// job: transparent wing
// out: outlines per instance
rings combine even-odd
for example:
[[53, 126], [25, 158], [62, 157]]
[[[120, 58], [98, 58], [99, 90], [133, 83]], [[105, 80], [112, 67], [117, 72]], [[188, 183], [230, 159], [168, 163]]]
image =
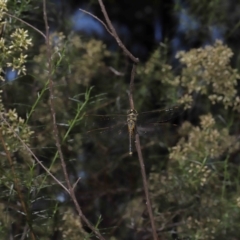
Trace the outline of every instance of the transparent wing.
[[102, 135], [111, 135], [109, 134], [121, 135], [125, 133], [127, 133], [127, 115], [113, 114], [111, 115], [86, 115], [84, 119], [85, 134], [90, 136], [97, 135], [101, 136]]
[[[112, 114], [110, 115], [85, 115], [84, 122], [85, 132], [92, 135], [97, 134], [97, 135], [101, 134], [101, 135], [113, 133], [113, 132], [118, 135], [124, 134], [128, 132], [127, 125], [127, 114]], [[144, 112], [138, 114], [137, 123], [138, 129], [145, 128], [145, 131], [154, 131], [154, 128], [158, 128], [164, 123], [170, 122], [179, 116], [183, 113], [183, 107], [179, 106], [173, 106], [175, 107], [164, 109], [157, 109], [152, 111]]]
[[89, 115], [84, 118], [84, 126], [85, 130], [82, 136], [87, 141], [84, 143], [92, 142], [97, 149], [105, 151], [116, 152], [116, 151], [120, 153], [128, 151], [128, 137], [127, 116], [125, 115]]
[[173, 106], [175, 107], [164, 109], [157, 109], [152, 111], [144, 112], [140, 113], [138, 116], [138, 125], [145, 124], [151, 124], [156, 126], [157, 125], [163, 123], [170, 122], [180, 116], [184, 111], [184, 110], [182, 106]]
[[174, 106], [174, 107], [166, 109], [158, 109], [148, 112], [144, 112], [140, 113], [138, 118], [137, 125], [137, 132], [138, 132], [140, 136], [144, 136], [148, 138], [150, 137], [151, 139], [156, 138], [162, 141], [163, 140], [173, 136], [177, 121], [181, 115], [184, 111], [184, 107], [182, 106]]
[[[121, 151], [127, 151], [129, 143], [129, 136], [127, 122], [127, 114], [114, 114], [110, 115], [86, 115], [84, 119], [84, 126], [85, 132], [84, 137], [89, 139], [93, 139], [99, 148], [106, 149], [113, 149], [115, 145], [115, 149], [121, 149]], [[152, 111], [140, 113], [138, 115], [136, 127], [139, 134], [148, 138], [150, 136], [151, 140], [156, 137], [160, 141], [159, 137], [164, 138], [164, 139], [169, 135], [167, 131], [169, 125], [168, 123], [178, 116], [183, 112], [183, 108], [176, 106], [178, 107], [174, 107], [166, 109], [157, 109]]]

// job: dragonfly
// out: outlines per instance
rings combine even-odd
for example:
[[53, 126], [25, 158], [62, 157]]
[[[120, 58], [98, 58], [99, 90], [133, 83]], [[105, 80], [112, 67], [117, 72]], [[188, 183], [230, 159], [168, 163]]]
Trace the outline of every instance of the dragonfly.
[[115, 114], [97, 115], [85, 114], [85, 119], [86, 135], [94, 135], [99, 134], [103, 136], [105, 132], [111, 132], [111, 137], [117, 135], [128, 134], [129, 144], [129, 154], [131, 157], [133, 153], [133, 149], [132, 145], [135, 134], [143, 135], [149, 132], [153, 133], [160, 128], [162, 124], [166, 123], [171, 121], [178, 116], [183, 112], [183, 108], [180, 106], [176, 106], [171, 108], [165, 109], [158, 109], [150, 111], [138, 113], [137, 110], [133, 109], [128, 110], [126, 114]]

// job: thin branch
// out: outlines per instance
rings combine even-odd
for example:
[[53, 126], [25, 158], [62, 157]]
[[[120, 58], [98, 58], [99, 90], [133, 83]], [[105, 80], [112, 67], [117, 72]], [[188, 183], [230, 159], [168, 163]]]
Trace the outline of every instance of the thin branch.
[[[139, 59], [133, 56], [126, 48], [118, 36], [116, 31], [111, 22], [108, 16], [107, 12], [103, 3], [102, 0], [98, 0], [100, 6], [104, 16], [107, 23], [107, 25], [114, 37], [118, 44], [123, 50], [126, 55], [133, 61], [133, 66], [131, 74], [130, 86], [129, 97], [130, 108], [134, 110], [133, 91], [134, 81], [136, 69], [136, 65], [139, 61]], [[147, 180], [144, 163], [141, 151], [140, 141], [138, 133], [136, 133], [135, 137], [136, 143], [136, 147], [141, 168], [141, 171], [142, 175], [145, 194], [146, 198], [146, 202], [149, 215], [151, 223], [151, 225], [153, 233], [153, 239], [156, 240], [158, 239], [155, 223], [152, 211], [148, 187]]]
[[57, 125], [56, 120], [56, 115], [54, 107], [54, 101], [53, 103], [54, 96], [53, 92], [54, 92], [53, 88], [52, 71], [51, 51], [50, 41], [49, 28], [47, 15], [46, 0], [43, 0], [43, 13], [45, 25], [46, 33], [46, 40], [47, 52], [48, 72], [49, 89], [50, 95], [50, 108], [53, 124], [53, 131], [56, 143], [56, 146], [59, 153], [59, 155], [61, 162], [64, 175], [67, 186], [70, 193], [71, 186], [71, 182], [70, 184], [68, 173], [67, 173], [65, 161], [63, 155], [59, 138], [59, 134]]
[[84, 13], [89, 15], [101, 23], [105, 28], [108, 33], [114, 37], [114, 36], [107, 26], [101, 19], [89, 12], [80, 8], [78, 9], [83, 12], [84, 12]]
[[107, 12], [103, 3], [102, 0], [98, 0], [100, 6], [104, 16], [107, 23], [107, 25], [110, 30], [112, 34], [111, 34], [115, 39], [119, 46], [124, 52], [134, 63], [138, 63], [139, 61], [139, 59], [135, 57], [130, 53], [122, 42], [118, 35], [109, 18]]
[[115, 69], [111, 66], [110, 66], [107, 68], [117, 76], [123, 76], [126, 75], [122, 72], [120, 72]]
[[27, 145], [14, 130], [2, 115], [1, 113], [1, 118], [12, 131], [13, 132], [15, 137], [18, 139], [27, 150], [34, 158], [43, 168], [60, 186], [62, 186], [65, 191], [69, 193], [79, 214], [79, 215], [86, 224], [95, 234], [99, 239], [104, 240], [105, 240], [102, 236], [87, 219], [82, 212], [79, 205], [72, 187], [68, 190], [61, 182], [52, 175], [49, 171], [38, 159]]
[[14, 130], [4, 117], [3, 117], [1, 113], [0, 115], [1, 119], [9, 128], [14, 134], [14, 135], [21, 143], [32, 156], [41, 167], [46, 171], [48, 175], [52, 177], [64, 190], [69, 193], [68, 189], [49, 171], [36, 156], [33, 152], [29, 147], [20, 137]]
[[75, 183], [73, 185], [73, 189], [75, 189], [77, 185], [81, 178], [80, 176]]
[[32, 25], [21, 19], [6, 12], [3, 13], [10, 17], [14, 18], [19, 21], [30, 27], [34, 30], [40, 34], [46, 39], [46, 35], [38, 29]]
[[129, 93], [129, 101], [130, 107], [131, 109], [135, 109], [134, 106], [133, 93], [134, 87], [134, 83], [136, 68], [136, 64], [133, 63], [133, 65], [131, 73], [130, 85], [129, 88], [130, 88]]
[[45, 24], [46, 34], [46, 39], [48, 67], [49, 93], [50, 91], [50, 108], [52, 117], [53, 125], [53, 131], [56, 143], [57, 148], [61, 162], [62, 168], [64, 175], [66, 183], [67, 183], [68, 191], [67, 191], [72, 199], [80, 217], [93, 232], [99, 239], [104, 240], [105, 240], [98, 230], [90, 223], [83, 213], [78, 202], [73, 188], [70, 182], [69, 176], [67, 170], [66, 165], [60, 143], [59, 137], [59, 133], [56, 120], [56, 114], [55, 112], [53, 98], [54, 100], [54, 93], [52, 75], [51, 48], [50, 43], [49, 28], [47, 14], [46, 0], [43, 0], [43, 15]]
[[138, 133], [136, 133], [135, 136], [135, 142], [136, 148], [138, 155], [138, 157], [140, 165], [143, 182], [144, 190], [146, 198], [146, 203], [150, 220], [151, 224], [152, 231], [153, 237], [154, 240], [158, 240], [158, 237], [155, 224], [154, 217], [152, 212], [152, 208], [149, 194], [149, 190], [146, 173], [145, 170], [145, 166], [142, 155], [140, 143], [140, 139]]

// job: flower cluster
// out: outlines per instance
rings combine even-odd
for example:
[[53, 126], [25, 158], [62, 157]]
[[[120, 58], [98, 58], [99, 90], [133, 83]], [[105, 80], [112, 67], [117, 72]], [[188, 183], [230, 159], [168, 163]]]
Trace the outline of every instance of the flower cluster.
[[[32, 40], [28, 35], [28, 31], [21, 28], [17, 28], [13, 30], [13, 32], [9, 34], [12, 30], [12, 28], [8, 23], [7, 21], [4, 21], [4, 13], [8, 10], [7, 7], [7, 1], [5, 0], [0, 0], [0, 50], [1, 54], [0, 59], [0, 80], [4, 81], [4, 77], [3, 77], [5, 73], [4, 70], [6, 67], [10, 67], [13, 71], [17, 69], [17, 74], [26, 74], [26, 68], [24, 64], [26, 63], [27, 56], [28, 55], [23, 52], [27, 50], [28, 50], [31, 45], [32, 47]], [[11, 38], [6, 40], [4, 32], [7, 32], [7, 34]]]
[[186, 134], [186, 136], [182, 137], [176, 146], [171, 149], [170, 155], [170, 159], [180, 161], [180, 162], [185, 161], [192, 161], [201, 159], [202, 161], [207, 158], [213, 159], [219, 157], [227, 150], [234, 151], [237, 146], [233, 147], [236, 142], [236, 137], [230, 136], [227, 128], [223, 128], [219, 130], [216, 125], [215, 121], [211, 114], [210, 114], [199, 117], [201, 121], [199, 126], [193, 126], [188, 122], [184, 123], [181, 128], [180, 131], [181, 134]]
[[208, 97], [212, 104], [218, 103], [222, 103], [225, 108], [232, 107], [240, 112], [240, 99], [236, 96], [237, 92], [236, 86], [237, 82], [240, 77], [236, 69], [233, 69], [230, 65], [230, 59], [233, 55], [231, 49], [226, 46], [220, 41], [216, 41], [213, 46], [206, 46], [205, 48], [193, 49], [188, 52], [179, 51], [176, 56], [185, 67], [182, 71], [181, 75], [176, 77], [174, 83], [175, 85], [178, 84], [183, 87], [186, 91], [186, 96], [184, 95], [180, 100], [180, 102], [185, 102], [182, 100], [191, 98], [193, 93], [198, 93], [202, 95], [206, 95]]
[[[13, 71], [14, 70], [18, 70], [18, 74], [26, 74], [26, 68], [24, 64], [26, 63], [27, 54], [23, 53], [32, 45], [32, 39], [28, 37], [28, 32], [29, 31], [18, 28], [10, 35], [10, 41], [6, 41], [4, 38], [0, 38], [0, 49], [1, 53], [0, 60], [0, 72], [4, 73], [3, 72], [4, 67], [11, 67]], [[1, 75], [0, 78], [1, 80], [5, 80], [4, 79]]]

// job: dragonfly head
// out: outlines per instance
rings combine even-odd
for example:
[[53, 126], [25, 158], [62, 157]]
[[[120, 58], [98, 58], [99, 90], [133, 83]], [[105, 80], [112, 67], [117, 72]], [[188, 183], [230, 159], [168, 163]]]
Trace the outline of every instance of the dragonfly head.
[[133, 114], [138, 115], [138, 113], [135, 109], [131, 109], [127, 111], [128, 116], [129, 114]]

